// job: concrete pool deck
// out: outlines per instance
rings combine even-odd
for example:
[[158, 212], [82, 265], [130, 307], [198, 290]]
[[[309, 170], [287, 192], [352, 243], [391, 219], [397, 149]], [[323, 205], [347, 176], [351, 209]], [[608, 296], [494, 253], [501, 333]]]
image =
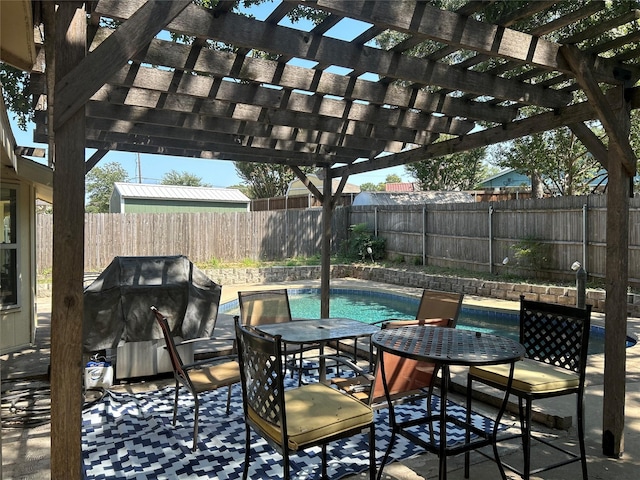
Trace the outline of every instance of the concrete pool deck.
[[[625, 452], [621, 459], [606, 458], [601, 454], [603, 377], [604, 355], [591, 355], [587, 369], [586, 412], [586, 435], [589, 475], [591, 479], [631, 480], [637, 478], [640, 465], [640, 345], [628, 349], [627, 356], [626, 389]], [[0, 478], [33, 480], [51, 478], [50, 467], [50, 423], [32, 428], [2, 428], [2, 467]], [[37, 333], [36, 345], [14, 353], [2, 356], [2, 379], [39, 376], [45, 375], [49, 360], [50, 298], [39, 298], [38, 303], [38, 317], [40, 326]], [[438, 458], [430, 453], [385, 466], [382, 478], [386, 480], [416, 480], [437, 478]], [[374, 290], [418, 297], [423, 289], [348, 279], [331, 280], [331, 288]], [[220, 304], [237, 299], [237, 291], [284, 287], [291, 288], [320, 288], [319, 280], [278, 284], [224, 285]], [[463, 307], [518, 311], [518, 303], [465, 295]], [[474, 453], [472, 457], [471, 478], [492, 480], [500, 475], [494, 463]], [[542, 427], [546, 434], [560, 445], [576, 445], [576, 429], [560, 430]], [[543, 474], [545, 479], [564, 479], [574, 476], [580, 477], [579, 464], [573, 464]], [[546, 409], [556, 415], [576, 411], [572, 396], [555, 402]], [[448, 479], [463, 479], [462, 456], [448, 458]], [[501, 457], [517, 465], [521, 456], [517, 443], [501, 447]], [[227, 327], [232, 333], [232, 317], [221, 313], [216, 326], [216, 335], [222, 334]], [[640, 334], [640, 318], [628, 318], [628, 333], [637, 338]], [[532, 458], [553, 457], [556, 453], [535, 445]], [[125, 388], [157, 388], [157, 383], [136, 384], [132, 382]], [[593, 324], [603, 324], [603, 314], [593, 313]], [[508, 478], [520, 478], [509, 472]], [[348, 479], [365, 478], [362, 474]], [[483, 406], [489, 411], [493, 407]]]

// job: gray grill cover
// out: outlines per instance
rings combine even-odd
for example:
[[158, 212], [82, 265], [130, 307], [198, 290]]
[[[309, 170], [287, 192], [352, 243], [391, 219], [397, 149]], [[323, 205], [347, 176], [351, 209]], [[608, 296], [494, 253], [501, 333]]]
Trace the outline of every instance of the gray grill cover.
[[83, 346], [85, 353], [107, 348], [114, 348], [123, 343], [159, 339], [163, 338], [150, 306], [154, 305], [168, 318], [173, 335], [187, 339], [211, 337], [214, 329], [221, 293], [221, 286], [212, 281], [185, 256], [146, 256], [142, 257], [116, 257], [97, 279], [84, 290], [84, 336]]

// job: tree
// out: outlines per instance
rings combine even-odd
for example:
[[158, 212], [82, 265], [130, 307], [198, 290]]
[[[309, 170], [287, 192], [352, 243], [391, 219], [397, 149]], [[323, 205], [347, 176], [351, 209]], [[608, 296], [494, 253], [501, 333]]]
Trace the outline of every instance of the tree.
[[401, 177], [396, 174], [390, 174], [386, 176], [385, 181], [377, 184], [370, 182], [366, 182], [360, 185], [361, 191], [386, 191], [386, 184], [391, 183], [401, 183], [402, 181]]
[[235, 185], [231, 185], [225, 188], [232, 189], [234, 189], [238, 190], [248, 197], [250, 197], [250, 191], [248, 186], [243, 184], [239, 184]]
[[109, 202], [116, 182], [126, 182], [128, 178], [127, 172], [119, 162], [110, 162], [101, 167], [94, 167], [86, 176], [86, 189], [89, 199], [85, 210], [90, 213], [109, 213]]
[[34, 112], [30, 102], [29, 83], [30, 78], [29, 74], [4, 63], [0, 62], [0, 81], [4, 102], [8, 110], [14, 113], [17, 124], [21, 130], [26, 131], [28, 122], [33, 120]]
[[210, 187], [211, 185], [203, 182], [201, 177], [198, 176], [185, 171], [179, 172], [175, 170], [171, 170], [163, 175], [160, 183], [164, 185], [178, 185], [185, 186], [206, 187]]
[[502, 148], [502, 156], [498, 160], [499, 166], [513, 169], [531, 177], [532, 187], [532, 197], [541, 198], [545, 192], [554, 194], [567, 195], [585, 194], [589, 192], [591, 180], [595, 178], [601, 167], [597, 161], [568, 128], [564, 127], [551, 131], [532, 135], [514, 140]]
[[[287, 165], [261, 163], [239, 162], [234, 162], [235, 168], [238, 175], [247, 185], [250, 198], [267, 198], [281, 196], [285, 195], [290, 182], [297, 178], [291, 169]], [[302, 172], [309, 173], [313, 171], [313, 167], [301, 167]]]
[[360, 190], [363, 191], [380, 191], [385, 189], [383, 187], [381, 190], [380, 186], [385, 184], [375, 184], [371, 182], [366, 182], [360, 185]]
[[474, 188], [482, 179], [486, 177], [487, 167], [484, 161], [486, 152], [486, 146], [474, 150], [447, 155], [439, 158], [422, 160], [405, 166], [406, 171], [417, 180], [422, 190], [469, 190]]
[[386, 176], [385, 180], [385, 184], [390, 183], [402, 183], [402, 179], [399, 175], [395, 174], [390, 174]]

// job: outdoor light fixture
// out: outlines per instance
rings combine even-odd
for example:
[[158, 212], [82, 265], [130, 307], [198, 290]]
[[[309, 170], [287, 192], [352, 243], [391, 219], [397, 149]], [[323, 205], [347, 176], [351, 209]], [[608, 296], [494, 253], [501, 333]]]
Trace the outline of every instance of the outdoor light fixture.
[[575, 260], [571, 266], [571, 270], [576, 271], [578, 271], [581, 267], [582, 266], [580, 262]]
[[502, 262], [503, 265], [507, 265], [509, 262], [509, 258], [508, 256], [504, 258]]
[[372, 252], [373, 252], [371, 247], [369, 245], [366, 249], [368, 254], [369, 254], [372, 262], [374, 261], [372, 254]]

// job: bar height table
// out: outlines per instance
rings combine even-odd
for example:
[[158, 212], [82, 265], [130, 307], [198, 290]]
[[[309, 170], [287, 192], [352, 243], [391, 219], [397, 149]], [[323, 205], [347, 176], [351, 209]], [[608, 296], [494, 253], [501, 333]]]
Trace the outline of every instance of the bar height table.
[[[439, 479], [446, 479], [446, 457], [488, 445], [492, 445], [502, 478], [507, 478], [498, 457], [496, 438], [501, 418], [506, 410], [515, 362], [525, 357], [525, 349], [520, 343], [505, 337], [467, 330], [427, 326], [414, 326], [382, 330], [370, 337], [372, 344], [377, 347], [383, 381], [389, 404], [392, 435], [399, 434], [439, 456]], [[467, 415], [465, 423], [447, 413], [446, 405], [449, 386], [449, 370], [451, 366], [491, 365], [492, 364], [511, 363], [510, 377], [503, 402], [496, 418], [493, 431], [489, 433], [474, 427], [470, 422], [471, 412], [467, 407]], [[420, 419], [396, 423], [393, 408], [387, 389], [384, 367], [384, 356], [380, 352], [385, 352], [402, 357], [431, 362], [438, 364], [442, 370], [440, 412], [436, 415], [428, 415]], [[432, 424], [439, 421], [439, 442], [426, 441], [406, 429], [421, 424]], [[465, 444], [447, 447], [446, 432], [448, 423], [457, 425], [465, 429]], [[392, 447], [393, 436], [380, 468], [378, 478], [381, 477], [382, 470]], [[471, 433], [478, 437], [471, 441]]]
[[316, 343], [320, 345], [320, 365], [319, 378], [320, 382], [326, 382], [324, 347], [328, 342], [365, 337], [369, 337], [381, 329], [377, 326], [347, 318], [322, 318], [320, 319], [303, 319], [282, 323], [257, 325], [255, 329], [273, 336], [280, 335], [284, 343], [299, 344], [312, 344]]

